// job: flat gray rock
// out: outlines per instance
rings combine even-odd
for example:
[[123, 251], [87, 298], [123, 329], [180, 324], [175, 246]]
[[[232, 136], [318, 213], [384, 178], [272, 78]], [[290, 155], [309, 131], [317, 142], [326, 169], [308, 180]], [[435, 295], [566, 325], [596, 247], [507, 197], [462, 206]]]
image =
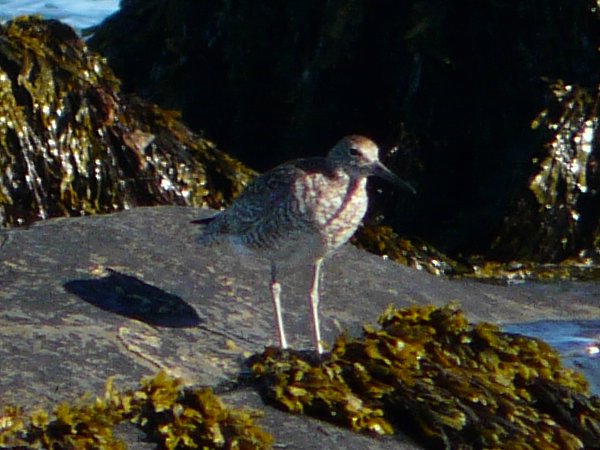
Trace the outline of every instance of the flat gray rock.
[[[0, 231], [0, 404], [14, 403], [30, 408], [79, 397], [83, 392], [102, 393], [107, 377], [114, 376], [118, 389], [137, 387], [140, 378], [162, 369], [193, 384], [224, 386], [238, 376], [244, 358], [276, 343], [268, 284], [269, 270], [262, 263], [242, 265], [236, 256], [223, 249], [204, 250], [195, 242], [199, 229], [190, 220], [211, 215], [212, 211], [172, 206], [136, 209], [112, 215], [49, 220], [26, 229]], [[377, 257], [347, 245], [324, 264], [321, 315], [325, 341], [331, 342], [341, 328], [357, 334], [364, 322], [374, 323], [387, 305], [437, 304], [459, 301], [470, 319], [503, 324], [547, 320], [593, 323], [600, 319], [600, 283], [565, 283], [498, 286], [469, 281], [448, 281]], [[246, 388], [225, 393], [227, 404], [264, 408], [266, 416], [259, 422], [275, 435], [277, 443], [295, 449], [322, 448], [384, 449], [389, 448], [417, 448], [404, 438], [371, 439], [308, 417], [295, 416], [264, 406], [256, 393]], [[310, 325], [308, 317], [308, 268], [300, 268], [294, 273], [282, 273], [284, 314], [289, 341], [294, 348], [310, 347]], [[588, 378], [600, 379], [597, 364], [586, 368]]]

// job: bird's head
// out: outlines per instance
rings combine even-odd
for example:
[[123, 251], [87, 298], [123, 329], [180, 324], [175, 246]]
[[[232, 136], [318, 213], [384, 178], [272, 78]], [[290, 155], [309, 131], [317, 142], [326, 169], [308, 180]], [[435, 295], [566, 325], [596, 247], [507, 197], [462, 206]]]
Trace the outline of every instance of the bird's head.
[[414, 194], [417, 192], [411, 185], [400, 178], [379, 161], [379, 151], [377, 146], [373, 141], [366, 137], [358, 135], [352, 135], [342, 138], [332, 149], [328, 155], [328, 159], [333, 167], [339, 167], [346, 171], [350, 176], [358, 178], [373, 175], [378, 176]]

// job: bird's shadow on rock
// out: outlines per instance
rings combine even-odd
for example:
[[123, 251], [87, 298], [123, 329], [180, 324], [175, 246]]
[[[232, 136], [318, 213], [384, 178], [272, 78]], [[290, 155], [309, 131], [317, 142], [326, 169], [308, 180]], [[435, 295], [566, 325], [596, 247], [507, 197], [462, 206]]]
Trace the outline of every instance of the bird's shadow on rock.
[[180, 297], [148, 284], [134, 277], [120, 273], [108, 268], [109, 275], [99, 279], [85, 279], [68, 281], [63, 286], [68, 292], [76, 295], [85, 301], [97, 307], [107, 311], [142, 321], [151, 325], [176, 328], [196, 327], [201, 321], [195, 310]]

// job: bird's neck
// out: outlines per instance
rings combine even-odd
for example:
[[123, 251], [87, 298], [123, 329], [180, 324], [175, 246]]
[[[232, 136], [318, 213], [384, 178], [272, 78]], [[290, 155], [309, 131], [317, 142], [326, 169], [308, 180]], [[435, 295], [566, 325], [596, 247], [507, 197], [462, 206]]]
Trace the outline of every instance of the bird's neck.
[[349, 182], [356, 183], [361, 179], [365, 179], [365, 177], [359, 173], [347, 169], [343, 167], [334, 167], [330, 169], [334, 177], [340, 179], [348, 180]]
[[333, 170], [333, 179], [336, 180], [334, 183], [340, 185], [345, 185], [346, 189], [347, 195], [353, 195], [357, 190], [366, 189], [366, 177], [351, 171], [346, 170], [338, 167]]

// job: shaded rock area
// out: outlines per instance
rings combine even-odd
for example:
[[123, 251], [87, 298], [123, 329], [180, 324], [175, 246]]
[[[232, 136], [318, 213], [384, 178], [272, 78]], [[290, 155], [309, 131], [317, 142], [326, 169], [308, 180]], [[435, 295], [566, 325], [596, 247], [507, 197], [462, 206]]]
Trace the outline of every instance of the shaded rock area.
[[385, 155], [386, 163], [405, 178], [416, 180], [419, 196], [415, 204], [388, 192], [372, 216], [383, 210], [389, 224], [401, 235], [416, 234], [454, 258], [479, 253], [505, 262], [514, 258], [554, 263], [575, 256], [585, 263], [597, 264], [600, 216], [598, 157], [599, 10], [595, 1], [529, 0], [516, 5], [511, 1], [453, 2], [414, 0], [404, 2], [318, 1], [279, 4], [251, 1], [204, 3], [175, 0], [123, 0], [121, 11], [98, 27], [89, 45], [106, 55], [128, 92], [136, 92], [167, 107], [182, 111], [185, 122], [207, 134], [259, 171], [296, 156], [323, 154], [342, 135], [358, 132], [370, 136], [384, 148], [399, 147]]
[[170, 204], [221, 207], [238, 194], [253, 173], [241, 164], [217, 149], [215, 145], [193, 133], [179, 122], [177, 113], [163, 110], [132, 95], [121, 95], [119, 82], [102, 57], [89, 49], [71, 28], [57, 21], [46, 21], [33, 17], [25, 17], [0, 25], [0, 198], [0, 226], [17, 225], [51, 217], [109, 212], [140, 205]]
[[[199, 230], [188, 221], [213, 213], [207, 210], [170, 206], [149, 208], [138, 208], [111, 215], [52, 219], [27, 228], [4, 230], [0, 235], [0, 389], [2, 404], [14, 403], [30, 409], [80, 397], [85, 390], [100, 395], [109, 375], [120, 389], [135, 389], [141, 377], [162, 370], [189, 383], [215, 387], [228, 405], [257, 407], [266, 414], [257, 422], [274, 435], [277, 444], [299, 449], [328, 448], [370, 449], [419, 448], [403, 435], [381, 438], [367, 437], [308, 417], [291, 415], [264, 405], [254, 390], [236, 386], [244, 359], [276, 341], [267, 282], [269, 269], [251, 260], [243, 262], [223, 249], [203, 250], [194, 242]], [[493, 286], [466, 280], [449, 281], [393, 263], [347, 245], [325, 263], [321, 308], [324, 339], [331, 344], [341, 328], [356, 336], [364, 323], [373, 323], [390, 303], [400, 307], [459, 301], [469, 320], [502, 323], [539, 320], [590, 321], [600, 316], [600, 285], [593, 283], [551, 285]], [[310, 344], [307, 300], [309, 269], [282, 274], [284, 311], [290, 341], [294, 348], [307, 348]], [[121, 430], [130, 448], [155, 448], [137, 440], [141, 436], [127, 427]], [[585, 373], [590, 380], [600, 378], [597, 366], [590, 366]]]

